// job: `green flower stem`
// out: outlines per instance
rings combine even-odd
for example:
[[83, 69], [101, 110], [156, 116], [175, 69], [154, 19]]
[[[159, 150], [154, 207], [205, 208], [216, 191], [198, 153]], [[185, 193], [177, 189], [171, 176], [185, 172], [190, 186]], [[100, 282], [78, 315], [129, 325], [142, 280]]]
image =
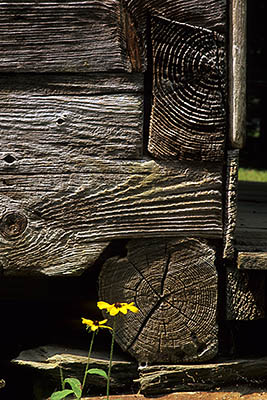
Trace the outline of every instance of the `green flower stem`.
[[106, 391], [107, 400], [109, 400], [109, 395], [110, 383], [111, 369], [112, 365], [112, 361], [114, 346], [115, 335], [116, 325], [116, 317], [114, 317], [113, 324], [111, 347], [110, 352], [109, 367], [108, 371], [107, 388], [107, 393]]
[[90, 345], [88, 354], [87, 363], [85, 370], [82, 386], [82, 390], [84, 389], [85, 381], [86, 381], [87, 373], [88, 369], [91, 356], [92, 349], [95, 336], [96, 331], [93, 331]]
[[59, 366], [60, 376], [62, 390], [66, 389], [65, 388], [65, 385], [64, 380], [62, 367]]

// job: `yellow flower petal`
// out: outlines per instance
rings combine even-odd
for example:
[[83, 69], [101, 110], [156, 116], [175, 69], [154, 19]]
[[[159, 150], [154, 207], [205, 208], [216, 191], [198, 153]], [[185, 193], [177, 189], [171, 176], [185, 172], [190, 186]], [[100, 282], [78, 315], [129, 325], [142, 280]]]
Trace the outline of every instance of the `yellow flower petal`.
[[128, 307], [129, 310], [135, 313], [139, 311], [137, 307], [133, 305], [135, 304], [133, 302], [129, 304]]
[[112, 307], [109, 311], [110, 315], [113, 316], [117, 315], [119, 312], [120, 311], [119, 308], [118, 308], [114, 306], [115, 307]]
[[91, 327], [93, 325], [93, 321], [88, 319], [82, 318], [82, 324], [85, 324]]
[[97, 307], [100, 309], [106, 309], [108, 310], [114, 306], [112, 305], [111, 305], [108, 303], [103, 301], [99, 301], [98, 303], [97, 301]]
[[123, 314], [127, 314], [128, 309], [127, 311], [127, 305], [122, 305], [119, 309], [119, 311], [123, 313]]
[[107, 321], [107, 319], [97, 322], [100, 324], [98, 325], [104, 325]]

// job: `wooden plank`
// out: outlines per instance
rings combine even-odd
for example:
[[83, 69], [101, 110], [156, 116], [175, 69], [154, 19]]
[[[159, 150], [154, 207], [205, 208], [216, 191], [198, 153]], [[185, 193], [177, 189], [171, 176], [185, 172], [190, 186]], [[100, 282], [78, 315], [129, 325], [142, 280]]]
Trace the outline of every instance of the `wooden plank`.
[[[181, 236], [190, 235], [203, 237], [220, 238], [222, 233], [221, 169], [210, 166], [171, 164], [158, 163], [154, 161], [135, 161], [106, 163], [96, 159], [85, 167], [92, 173], [62, 174], [54, 175], [47, 172], [38, 175], [32, 174], [34, 164], [29, 165], [26, 175], [18, 162], [17, 173], [1, 174], [0, 201], [1, 228], [0, 233], [0, 259], [5, 274], [79, 274], [91, 265], [111, 239], [146, 237]], [[58, 167], [50, 163], [50, 171]]]
[[125, 29], [122, 24], [121, 5], [119, 0], [59, 1], [61, 0], [43, 1], [27, 0], [29, 1], [12, 1], [0, 3], [0, 71], [11, 72], [85, 72], [118, 70], [131, 72], [133, 68], [131, 61], [127, 53], [127, 47]]
[[267, 182], [252, 182], [240, 181], [238, 184], [238, 205], [237, 224], [235, 236], [235, 248], [241, 252], [263, 252], [267, 251]]
[[[88, 355], [88, 351], [58, 346], [47, 345], [31, 349], [24, 350], [15, 358], [10, 362], [22, 373], [27, 370], [33, 381], [37, 384], [40, 391], [39, 396], [44, 399], [48, 398], [55, 389], [59, 387], [60, 379], [60, 373], [59, 368], [62, 368], [63, 372], [67, 374], [67, 377], [73, 376], [77, 378], [82, 382], [85, 368], [87, 363]], [[114, 357], [112, 368], [111, 390], [117, 393], [124, 393], [134, 388], [133, 382], [138, 376], [137, 366], [135, 362], [127, 359], [123, 354]], [[107, 371], [109, 364], [109, 353], [103, 350], [100, 352], [93, 351], [89, 364], [89, 368], [98, 368]], [[105, 390], [105, 381], [100, 376], [87, 374], [89, 375], [86, 381], [85, 394], [89, 389], [99, 392]]]
[[230, 19], [229, 23], [230, 29], [230, 44], [229, 48], [230, 52], [229, 57], [229, 104], [230, 108], [229, 129], [229, 136], [231, 147], [240, 149], [245, 145], [246, 131], [246, 22], [247, 0], [230, 0]]
[[89, 157], [97, 157], [117, 159], [127, 158], [132, 159], [140, 158], [143, 150], [143, 89], [143, 75], [133, 75], [127, 74], [118, 76], [108, 75], [98, 77], [89, 75], [83, 76], [63, 75], [59, 76], [51, 75], [28, 77], [24, 75], [13, 78], [12, 76], [1, 77], [0, 106], [1, 152], [8, 165], [13, 162], [32, 157], [36, 159], [54, 158], [56, 166], [56, 159], [63, 158], [65, 163], [70, 159], [81, 155], [85, 164]]
[[[240, 359], [235, 359], [197, 365], [158, 365], [145, 367], [140, 370], [140, 378], [141, 392], [146, 396], [152, 396], [174, 392], [183, 391], [190, 391], [209, 390], [224, 386], [253, 383], [265, 383], [267, 368], [267, 357], [262, 358]], [[218, 391], [214, 399], [228, 399], [228, 395], [224, 394], [221, 398]], [[201, 399], [209, 398], [205, 392]], [[247, 399], [251, 399], [251, 393]], [[189, 393], [185, 395], [189, 396]]]
[[224, 221], [223, 250], [223, 258], [228, 259], [233, 259], [235, 254], [234, 241], [237, 218], [237, 213], [238, 175], [239, 154], [239, 150], [231, 150], [227, 152], [226, 180], [226, 184], [225, 191], [226, 195], [225, 202]]
[[[204, 361], [210, 360], [217, 354], [218, 346], [218, 331], [216, 319], [217, 309], [217, 273], [215, 265], [215, 249], [203, 240], [186, 238], [174, 240], [160, 239], [130, 241], [127, 247], [128, 251], [126, 257], [118, 257], [107, 260], [103, 266], [99, 278], [99, 298], [112, 304], [118, 301], [129, 303], [134, 301], [140, 312], [134, 314], [130, 313], [124, 316], [122, 325], [117, 326], [115, 339], [124, 351], [129, 352], [139, 363], [160, 364], [181, 362]], [[112, 326], [112, 319], [104, 309], [103, 315]]]
[[267, 252], [240, 252], [238, 253], [237, 264], [239, 269], [243, 269], [262, 270], [266, 270], [267, 268]]
[[259, 272], [255, 273], [252, 271], [242, 271], [232, 268], [227, 268], [227, 276], [226, 280], [227, 284], [227, 320], [236, 320], [240, 321], [247, 320], [253, 320], [265, 317], [265, 275]]
[[213, 31], [175, 22], [161, 17], [151, 17], [151, 31], [153, 66], [153, 101], [149, 132], [148, 151], [157, 158], [191, 160], [221, 161], [224, 155], [224, 141], [226, 132], [225, 85], [224, 51], [225, 45], [223, 36]]

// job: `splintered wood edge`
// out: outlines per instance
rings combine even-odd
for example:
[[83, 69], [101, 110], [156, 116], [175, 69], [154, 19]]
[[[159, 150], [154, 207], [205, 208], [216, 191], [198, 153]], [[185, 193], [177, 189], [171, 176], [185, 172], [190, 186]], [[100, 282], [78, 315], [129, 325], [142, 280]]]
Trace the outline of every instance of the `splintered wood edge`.
[[238, 255], [237, 261], [237, 265], [239, 269], [256, 270], [267, 270], [267, 252], [239, 252]]
[[239, 150], [229, 150], [227, 154], [226, 186], [225, 209], [224, 221], [223, 238], [223, 258], [228, 259], [233, 259], [235, 252], [234, 244], [234, 240], [237, 218], [237, 206], [238, 178], [239, 156]]
[[229, 54], [229, 104], [230, 108], [229, 129], [229, 138], [231, 147], [240, 149], [245, 145], [246, 129], [246, 24], [247, 4], [247, 0], [231, 0], [230, 5], [230, 10], [229, 14], [230, 18], [229, 24], [230, 28], [229, 37], [230, 35]]

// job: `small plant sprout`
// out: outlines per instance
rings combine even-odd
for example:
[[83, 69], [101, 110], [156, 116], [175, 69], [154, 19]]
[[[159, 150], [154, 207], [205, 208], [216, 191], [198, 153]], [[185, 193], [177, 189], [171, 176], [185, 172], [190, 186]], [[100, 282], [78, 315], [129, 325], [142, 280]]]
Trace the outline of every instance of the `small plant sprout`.
[[110, 352], [109, 365], [107, 379], [107, 381], [106, 400], [110, 400], [109, 399], [110, 379], [111, 373], [112, 362], [114, 346], [115, 337], [116, 329], [117, 316], [120, 312], [121, 313], [125, 315], [129, 311], [133, 312], [135, 313], [139, 311], [137, 307], [135, 306], [133, 302], [129, 303], [124, 303], [116, 302], [112, 304], [103, 301], [99, 301], [97, 304], [98, 308], [102, 310], [106, 310], [110, 315], [111, 316], [116, 318], [113, 319], [112, 338]]
[[[85, 385], [87, 375], [92, 374], [99, 375], [103, 377], [108, 381], [108, 376], [104, 370], [96, 368], [88, 369], [92, 351], [95, 335], [100, 328], [108, 329], [112, 330], [112, 328], [106, 325], [107, 319], [100, 321], [93, 320], [82, 318], [82, 323], [86, 325], [86, 329], [90, 332], [92, 332], [91, 342], [90, 343], [86, 366], [85, 370], [82, 384], [78, 379], [74, 378], [67, 378], [63, 379], [62, 370], [61, 371], [61, 382], [62, 390], [55, 392], [51, 395], [51, 400], [60, 400], [64, 398], [69, 395], [74, 395], [77, 400], [81, 400], [83, 390]], [[65, 389], [66, 384], [70, 385], [71, 389]]]
[[[106, 319], [99, 321], [82, 318], [82, 324], [86, 325], [86, 329], [92, 334], [88, 353], [87, 362], [82, 383], [76, 378], [66, 378], [64, 379], [62, 370], [60, 367], [60, 373], [62, 390], [52, 393], [50, 400], [58, 400], [65, 399], [66, 396], [70, 395], [75, 396], [77, 400], [80, 400], [82, 396], [88, 374], [101, 376], [105, 378], [107, 382], [106, 391], [107, 400], [109, 400], [110, 379], [114, 346], [117, 317], [119, 313], [126, 314], [130, 311], [135, 313], [139, 311], [133, 302], [129, 303], [122, 303], [118, 302], [111, 304], [100, 300], [97, 304], [98, 308], [107, 312], [110, 316], [114, 317], [113, 322], [113, 327], [106, 325], [108, 320]], [[89, 369], [89, 365], [94, 341], [95, 335], [101, 329], [107, 329], [112, 330], [112, 336], [109, 361], [108, 374], [103, 369], [93, 368]], [[65, 387], [67, 383], [70, 387], [68, 390]]]

